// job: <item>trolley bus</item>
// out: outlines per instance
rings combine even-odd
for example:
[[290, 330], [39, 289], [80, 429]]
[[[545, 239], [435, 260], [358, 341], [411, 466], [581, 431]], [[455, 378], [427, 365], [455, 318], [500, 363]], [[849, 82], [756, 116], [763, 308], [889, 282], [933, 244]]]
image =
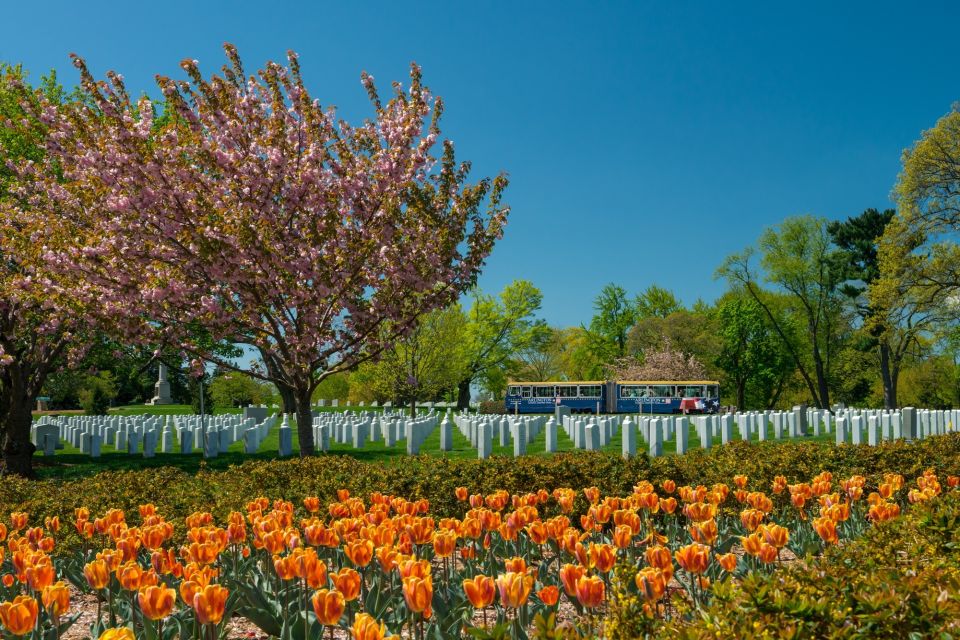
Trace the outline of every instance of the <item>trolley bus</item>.
[[720, 407], [719, 382], [706, 380], [663, 381], [658, 380], [643, 380], [639, 381], [597, 381], [509, 382], [504, 407], [510, 413], [551, 413], [556, 406], [568, 407], [572, 413], [652, 413], [669, 414], [682, 412], [715, 413]]

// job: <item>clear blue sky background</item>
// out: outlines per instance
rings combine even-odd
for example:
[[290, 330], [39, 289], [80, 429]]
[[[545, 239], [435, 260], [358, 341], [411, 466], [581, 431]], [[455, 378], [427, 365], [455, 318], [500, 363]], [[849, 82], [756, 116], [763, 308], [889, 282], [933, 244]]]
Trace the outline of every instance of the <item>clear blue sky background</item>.
[[36, 75], [55, 67], [66, 85], [77, 81], [67, 53], [82, 54], [98, 76], [110, 68], [122, 73], [132, 89], [156, 95], [153, 74], [179, 74], [178, 61], [191, 56], [210, 72], [222, 65], [221, 42], [236, 43], [249, 70], [297, 49], [311, 93], [352, 120], [371, 114], [358, 75], [367, 69], [384, 90], [391, 79], [404, 80], [411, 59], [423, 65], [426, 83], [447, 102], [444, 133], [455, 141], [461, 157], [473, 160], [477, 176], [507, 171], [512, 181], [507, 198], [514, 209], [505, 239], [496, 248], [480, 281], [485, 290], [496, 291], [516, 277], [531, 279], [544, 292], [543, 317], [561, 327], [590, 321], [592, 300], [604, 283], [614, 281], [635, 294], [654, 282], [675, 291], [685, 303], [714, 299], [725, 287], [712, 276], [723, 257], [754, 242], [763, 228], [799, 212], [843, 219], [868, 207], [888, 207], [901, 152], [960, 98], [957, 46], [960, 2], [850, 2], [756, 3], [682, 2], [245, 2], [63, 2], [5, 2], [0, 15], [0, 61], [21, 62]]

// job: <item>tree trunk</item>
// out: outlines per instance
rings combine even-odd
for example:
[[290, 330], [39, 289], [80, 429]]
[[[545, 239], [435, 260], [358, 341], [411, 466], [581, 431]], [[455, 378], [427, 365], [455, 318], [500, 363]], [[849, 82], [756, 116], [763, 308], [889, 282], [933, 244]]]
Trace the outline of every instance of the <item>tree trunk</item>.
[[0, 417], [0, 444], [2, 448], [3, 466], [2, 473], [22, 476], [28, 478], [34, 477], [32, 465], [33, 457], [36, 447], [30, 440], [30, 432], [32, 424], [32, 410], [35, 403], [35, 397], [31, 397], [27, 390], [27, 384], [17, 366], [11, 366], [6, 377], [4, 393], [8, 396], [2, 401], [5, 411]]
[[307, 385], [297, 387], [295, 391], [297, 430], [299, 440], [300, 456], [305, 457], [313, 456], [315, 452], [312, 424], [313, 418], [311, 404], [311, 388]]
[[458, 383], [458, 393], [457, 408], [458, 410], [469, 409], [470, 401], [470, 387], [471, 381], [469, 378]]
[[884, 404], [886, 409], [890, 410], [896, 408], [896, 392], [895, 381], [891, 372], [890, 351], [889, 344], [882, 338], [879, 345], [880, 366], [884, 397]]
[[287, 414], [296, 413], [296, 405], [295, 394], [292, 388], [282, 384], [275, 383], [276, 386], [281, 399], [281, 407], [282, 413]]
[[743, 411], [745, 406], [745, 393], [746, 379], [739, 379], [737, 385], [737, 407], [739, 411]]
[[814, 399], [819, 409], [830, 409], [829, 396], [829, 391], [822, 357], [818, 346], [816, 342], [816, 336], [813, 334], [813, 356], [817, 381], [818, 393]]
[[267, 353], [261, 349], [261, 359], [264, 363], [268, 373], [273, 380], [276, 387], [281, 398], [281, 409], [283, 414], [296, 414], [296, 402], [295, 393], [293, 388], [279, 381], [283, 378], [281, 369]]
[[410, 399], [409, 406], [409, 415], [411, 419], [416, 419], [416, 401], [415, 397]]

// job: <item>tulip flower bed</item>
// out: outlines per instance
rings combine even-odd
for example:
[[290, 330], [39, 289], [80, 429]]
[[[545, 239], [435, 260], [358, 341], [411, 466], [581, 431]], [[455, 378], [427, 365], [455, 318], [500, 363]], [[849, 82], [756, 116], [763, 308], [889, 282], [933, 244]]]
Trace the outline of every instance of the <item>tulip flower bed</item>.
[[[626, 495], [605, 495], [596, 487], [543, 489], [520, 494], [498, 491], [477, 494], [462, 486], [452, 490], [458, 514], [435, 516], [428, 500], [373, 492], [363, 500], [342, 489], [328, 502], [311, 495], [296, 502], [258, 497], [219, 521], [210, 512], [197, 511], [184, 518], [182, 533], [152, 504], [141, 504], [133, 514], [115, 508], [97, 513], [78, 507], [69, 522], [15, 511], [0, 528], [5, 547], [0, 568], [0, 626], [4, 637], [58, 638], [75, 621], [68, 585], [96, 596], [97, 612], [89, 636], [103, 638], [224, 638], [230, 616], [243, 616], [269, 635], [285, 639], [333, 637], [347, 633], [360, 640], [396, 635], [415, 638], [492, 637], [556, 637], [559, 622], [568, 626], [567, 637], [605, 636], [623, 629], [624, 601], [633, 620], [666, 627], [710, 609], [715, 599], [729, 598], [729, 585], [774, 572], [789, 559], [817, 556], [830, 547], [848, 544], [879, 524], [896, 519], [913, 504], [935, 502], [944, 491], [957, 493], [960, 477], [927, 471], [908, 484], [901, 474], [837, 477], [826, 470], [798, 483], [779, 475], [763, 485], [740, 473], [725, 483], [679, 486], [671, 479], [637, 482]], [[57, 545], [69, 530], [81, 541], [74, 549]]]

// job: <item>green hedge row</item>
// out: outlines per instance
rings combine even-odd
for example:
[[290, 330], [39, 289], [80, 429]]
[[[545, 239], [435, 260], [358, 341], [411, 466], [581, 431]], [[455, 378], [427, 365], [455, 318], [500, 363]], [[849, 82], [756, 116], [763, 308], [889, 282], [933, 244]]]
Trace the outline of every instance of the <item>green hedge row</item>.
[[496, 457], [483, 461], [421, 456], [390, 463], [361, 462], [348, 456], [329, 456], [280, 461], [249, 461], [222, 471], [199, 470], [195, 474], [169, 468], [129, 471], [104, 472], [83, 479], [30, 481], [4, 477], [0, 483], [0, 514], [26, 510], [35, 522], [58, 514], [63, 522], [72, 522], [75, 507], [86, 506], [95, 515], [115, 507], [133, 513], [139, 505], [152, 502], [167, 519], [181, 526], [185, 516], [195, 511], [211, 511], [219, 520], [257, 496], [292, 500], [300, 509], [302, 497], [315, 494], [323, 500], [334, 500], [336, 489], [345, 488], [362, 498], [376, 491], [413, 499], [428, 498], [435, 516], [461, 515], [462, 505], [455, 500], [454, 488], [464, 484], [473, 492], [490, 492], [502, 488], [514, 494], [560, 487], [582, 488], [595, 485], [604, 493], [626, 495], [639, 480], [646, 479], [657, 483], [670, 477], [679, 485], [729, 482], [736, 473], [749, 475], [751, 489], [768, 490], [774, 475], [784, 475], [791, 481], [807, 480], [824, 469], [834, 472], [836, 478], [862, 473], [871, 483], [884, 472], [898, 472], [911, 481], [929, 467], [942, 474], [960, 472], [960, 434], [950, 434], [914, 443], [896, 442], [874, 447], [845, 445], [839, 447], [818, 443], [751, 444], [739, 442], [709, 450], [651, 459], [641, 455], [628, 461], [614, 455], [582, 452], [519, 458]]

